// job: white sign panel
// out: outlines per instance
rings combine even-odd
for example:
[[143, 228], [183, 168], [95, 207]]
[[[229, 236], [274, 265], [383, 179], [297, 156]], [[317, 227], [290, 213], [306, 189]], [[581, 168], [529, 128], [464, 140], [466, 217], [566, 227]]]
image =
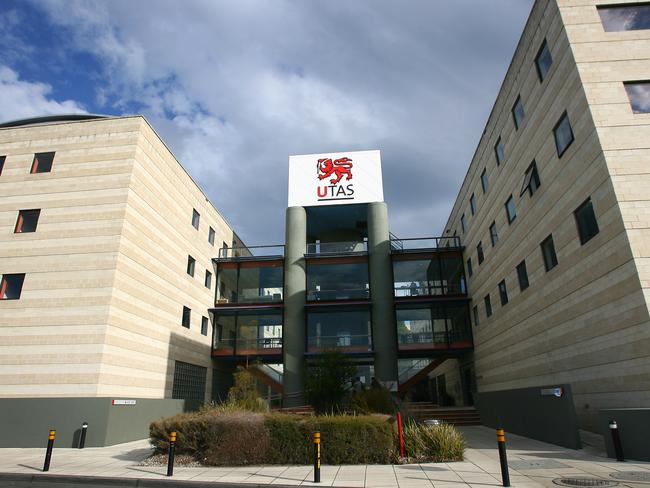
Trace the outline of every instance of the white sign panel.
[[126, 399], [113, 399], [112, 401], [112, 405], [136, 405], [137, 401], [136, 400]]
[[379, 202], [383, 201], [383, 189], [380, 154], [380, 150], [332, 153], [290, 156], [289, 165], [288, 206], [309, 206]]

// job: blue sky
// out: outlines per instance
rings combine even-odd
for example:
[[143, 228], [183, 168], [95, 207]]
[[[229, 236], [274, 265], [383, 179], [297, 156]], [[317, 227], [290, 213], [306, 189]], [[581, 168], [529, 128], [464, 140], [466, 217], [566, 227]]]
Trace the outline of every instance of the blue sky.
[[79, 112], [145, 115], [212, 200], [249, 244], [282, 242], [287, 192], [287, 159], [292, 154], [362, 149], [382, 149], [385, 196], [389, 206], [392, 232], [402, 237], [440, 234], [477, 143], [531, 8], [532, 0], [475, 0], [394, 2], [389, 0], [326, 1], [270, 0], [110, 0], [3, 0], [0, 4], [0, 103], [3, 121], [45, 114]]

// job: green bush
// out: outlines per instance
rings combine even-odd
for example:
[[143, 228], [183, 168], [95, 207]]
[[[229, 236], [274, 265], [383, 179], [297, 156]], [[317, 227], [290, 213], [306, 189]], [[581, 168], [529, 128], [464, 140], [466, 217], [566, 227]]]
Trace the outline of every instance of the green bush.
[[348, 356], [337, 350], [332, 350], [316, 356], [306, 369], [305, 390], [308, 403], [313, 406], [317, 413], [337, 413], [341, 411], [343, 403], [356, 372], [356, 367]]
[[393, 425], [383, 416], [354, 416], [342, 415], [305, 417], [297, 415], [276, 413], [263, 414], [214, 408], [195, 413], [181, 414], [152, 423], [150, 427], [151, 442], [158, 452], [167, 452], [169, 432], [177, 430], [177, 453], [188, 454], [206, 465], [289, 464], [311, 464], [313, 460], [312, 433], [321, 431], [322, 441], [322, 462], [329, 464], [347, 464], [390, 463], [394, 458], [395, 434]]
[[462, 461], [466, 445], [465, 440], [460, 432], [453, 426], [449, 424], [429, 425], [409, 421], [405, 425], [403, 430], [405, 453], [408, 458], [412, 461], [420, 462], [427, 461], [437, 462], [454, 461]]
[[389, 391], [383, 387], [373, 387], [369, 389], [356, 392], [352, 397], [350, 403], [350, 407], [352, 411], [361, 414], [370, 414], [374, 413], [393, 414], [395, 411], [393, 400]]
[[266, 411], [266, 407], [257, 390], [255, 379], [249, 371], [242, 367], [238, 367], [238, 371], [234, 375], [234, 385], [229, 389], [227, 401], [228, 405], [237, 409], [246, 410], [256, 412]]

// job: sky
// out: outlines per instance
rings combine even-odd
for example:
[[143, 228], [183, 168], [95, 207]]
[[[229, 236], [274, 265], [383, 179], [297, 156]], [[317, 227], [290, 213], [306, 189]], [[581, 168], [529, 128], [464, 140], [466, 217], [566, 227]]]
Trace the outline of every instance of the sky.
[[115, 115], [143, 114], [247, 245], [283, 243], [289, 155], [373, 149], [381, 149], [385, 200], [388, 204], [391, 231], [400, 238], [441, 235], [530, 11], [533, 0], [109, 0], [1, 0], [0, 9], [0, 121], [50, 114], [84, 112]]

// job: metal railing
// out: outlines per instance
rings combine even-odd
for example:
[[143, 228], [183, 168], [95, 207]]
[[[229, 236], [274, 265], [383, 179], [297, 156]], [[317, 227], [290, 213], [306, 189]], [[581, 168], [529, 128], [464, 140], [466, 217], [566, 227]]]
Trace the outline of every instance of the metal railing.
[[341, 255], [353, 255], [367, 252], [368, 248], [367, 245], [367, 241], [343, 241], [339, 242], [327, 242], [307, 243], [306, 254], [308, 256]]
[[282, 348], [282, 337], [266, 337], [268, 338], [248, 339], [227, 339], [218, 341], [214, 349], [215, 351], [230, 352], [230, 355], [247, 355], [256, 354], [275, 353], [275, 350]]
[[343, 335], [331, 335], [327, 336], [321, 335], [314, 337], [313, 336], [308, 338], [308, 347], [311, 349], [335, 349], [339, 348], [344, 350], [347, 349], [358, 349], [371, 350], [371, 334], [361, 334], [357, 335], [349, 334]]
[[449, 294], [466, 294], [466, 288], [464, 279], [462, 277], [459, 281], [455, 282], [446, 281], [440, 282], [413, 281], [410, 283], [403, 282], [399, 283], [395, 283], [394, 290], [394, 297], [401, 297], [428, 296], [435, 296]]
[[403, 250], [403, 243], [401, 239], [400, 239], [395, 235], [391, 232], [389, 232], [389, 236], [391, 248], [392, 250], [399, 251]]
[[365, 299], [369, 298], [369, 289], [366, 284], [366, 288], [346, 289], [324, 290], [307, 290], [307, 301], [324, 301], [346, 299]]
[[391, 249], [399, 252], [403, 251], [452, 248], [457, 248], [461, 247], [460, 236], [450, 236], [448, 237], [432, 237], [410, 238], [396, 238], [391, 237]]
[[252, 259], [268, 257], [284, 257], [284, 245], [265, 245], [263, 246], [231, 247], [224, 247], [219, 249], [218, 255], [218, 259], [239, 259], [243, 260], [248, 259]]
[[420, 345], [425, 347], [429, 345], [433, 347], [437, 345], [447, 347], [454, 343], [471, 342], [472, 340], [471, 333], [467, 330], [450, 330], [436, 332], [428, 331], [418, 332], [398, 333], [398, 346], [416, 346]]
[[425, 359], [421, 359], [413, 360], [408, 367], [398, 370], [398, 381], [400, 384], [403, 383], [416, 374], [431, 363], [433, 359], [427, 358]]

